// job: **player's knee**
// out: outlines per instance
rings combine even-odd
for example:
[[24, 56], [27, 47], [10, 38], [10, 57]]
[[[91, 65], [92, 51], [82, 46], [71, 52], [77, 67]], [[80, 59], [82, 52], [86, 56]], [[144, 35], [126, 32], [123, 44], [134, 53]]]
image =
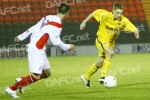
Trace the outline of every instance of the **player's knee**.
[[111, 54], [112, 58], [114, 55], [114, 51], [112, 51]]
[[47, 78], [51, 76], [51, 70], [49, 69], [44, 69], [42, 72], [42, 78]]
[[109, 58], [112, 58], [114, 56], [114, 52], [113, 49], [110, 53], [109, 51]]
[[47, 78], [51, 76], [51, 73], [47, 73], [46, 75], [46, 79]]
[[103, 65], [103, 61], [105, 60], [100, 60], [102, 61], [97, 61], [96, 63], [96, 67], [99, 68], [101, 68]]
[[102, 66], [103, 65], [98, 65], [96, 64], [97, 69], [98, 68], [101, 68]]
[[40, 78], [40, 74], [32, 73], [32, 75], [36, 80], [40, 80], [41, 76]]

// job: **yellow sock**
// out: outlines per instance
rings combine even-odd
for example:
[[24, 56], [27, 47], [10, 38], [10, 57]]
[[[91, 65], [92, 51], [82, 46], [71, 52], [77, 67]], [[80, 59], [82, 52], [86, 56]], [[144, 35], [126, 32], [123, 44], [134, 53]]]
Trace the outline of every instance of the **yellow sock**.
[[86, 72], [84, 76], [86, 80], [89, 80], [90, 79], [90, 75], [91, 77], [98, 69], [95, 65], [94, 63], [93, 65], [91, 65], [87, 72]]
[[106, 77], [108, 71], [110, 67], [111, 60], [109, 59], [105, 59], [102, 67], [101, 77]]

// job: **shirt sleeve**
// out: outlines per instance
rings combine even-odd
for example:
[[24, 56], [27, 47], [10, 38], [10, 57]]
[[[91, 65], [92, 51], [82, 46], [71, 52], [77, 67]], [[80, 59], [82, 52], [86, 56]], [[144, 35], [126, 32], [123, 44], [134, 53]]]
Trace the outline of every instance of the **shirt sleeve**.
[[61, 49], [65, 51], [69, 49], [70, 47], [70, 45], [68, 44], [63, 43], [60, 37], [61, 29], [60, 29], [56, 27], [51, 25], [48, 25], [44, 27], [43, 30], [46, 30], [45, 33], [48, 33], [50, 38], [50, 40], [52, 44], [52, 45], [60, 47]]
[[96, 21], [100, 22], [102, 12], [103, 13], [108, 11], [102, 9], [98, 9], [93, 12], [93, 16], [96, 20]]
[[40, 30], [40, 26], [41, 27], [44, 20], [44, 18], [42, 18], [38, 23], [31, 27], [29, 29], [22, 33], [23, 34], [18, 35], [19, 40], [23, 41], [24, 40], [30, 36], [34, 31], [36, 31]]
[[32, 33], [32, 31], [34, 28], [34, 26], [33, 26], [21, 34], [16, 37], [20, 38], [18, 39], [22, 41], [29, 37]]
[[124, 30], [127, 32], [134, 32], [137, 28], [126, 18], [123, 19], [123, 20], [125, 24], [125, 26]]

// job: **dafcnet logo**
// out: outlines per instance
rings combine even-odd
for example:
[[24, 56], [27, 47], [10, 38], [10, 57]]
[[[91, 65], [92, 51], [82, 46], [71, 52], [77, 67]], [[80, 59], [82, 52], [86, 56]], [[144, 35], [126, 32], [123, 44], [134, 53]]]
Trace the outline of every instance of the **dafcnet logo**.
[[3, 9], [0, 9], [0, 15], [3, 15], [4, 16], [8, 14], [13, 14], [11, 15], [15, 14], [27, 12], [31, 11], [30, 7], [31, 9], [31, 7], [28, 3], [26, 6], [22, 7], [18, 7], [14, 6], [10, 7], [7, 7]]
[[58, 6], [62, 3], [64, 3], [70, 5], [82, 3], [85, 3], [87, 1], [83, 0], [48, 0], [44, 3], [46, 3], [46, 8], [52, 8], [56, 6]]

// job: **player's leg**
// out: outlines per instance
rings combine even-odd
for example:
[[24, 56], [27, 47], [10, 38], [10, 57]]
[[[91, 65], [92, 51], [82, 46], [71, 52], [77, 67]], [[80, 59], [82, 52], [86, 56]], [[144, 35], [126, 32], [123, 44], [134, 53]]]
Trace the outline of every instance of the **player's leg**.
[[[42, 65], [44, 66], [43, 69], [41, 76], [40, 74], [32, 73], [31, 74], [35, 79], [40, 80], [38, 79], [48, 78], [51, 74], [50, 66], [48, 60], [45, 60], [45, 64]], [[23, 87], [19, 87], [19, 92], [22, 94], [24, 94], [24, 90]], [[16, 82], [20, 82], [22, 80], [24, 80], [22, 79], [26, 77], [22, 77], [20, 78], [16, 78]]]
[[92, 64], [85, 74], [85, 78], [86, 80], [90, 80], [90, 76], [92, 76], [98, 69], [102, 67], [105, 56], [104, 49], [102, 43], [100, 42], [96, 39], [95, 44], [96, 42], [96, 46], [99, 51], [98, 59], [97, 60], [95, 64], [94, 62], [93, 66]]
[[[42, 59], [36, 64], [40, 66], [38, 67], [39, 66], [35, 67], [33, 66], [35, 65], [32, 60], [32, 63], [30, 60], [30, 73], [31, 71], [30, 80], [29, 78], [27, 82], [26, 79], [26, 77], [22, 78], [22, 80], [18, 82], [16, 82], [21, 86], [17, 86], [19, 87], [19, 91], [24, 91], [22, 90], [23, 88], [24, 87], [32, 83], [36, 82], [36, 81], [44, 78], [48, 78], [51, 74], [50, 67], [49, 63], [46, 57], [47, 56], [43, 56], [43, 57], [41, 55], [41, 57]], [[21, 83], [24, 82], [23, 84], [19, 84], [20, 83]], [[43, 59], [43, 62], [42, 60]]]
[[99, 55], [97, 60], [96, 63], [92, 64], [85, 74], [81, 76], [81, 78], [84, 82], [86, 87], [89, 88], [90, 86], [90, 78], [98, 69], [102, 67], [104, 59], [104, 50], [102, 46], [102, 44], [100, 44], [96, 39], [96, 45], [99, 51]]
[[101, 67], [103, 64], [104, 58], [103, 58], [100, 56], [98, 56], [98, 58], [96, 62], [97, 63], [92, 64], [85, 74], [84, 76], [86, 80], [90, 80], [90, 78], [100, 67], [101, 69]]
[[[44, 55], [37, 55], [28, 53], [29, 68], [31, 73], [31, 74], [27, 76], [22, 78], [20, 81], [18, 81], [12, 85], [6, 88], [6, 92], [13, 97], [17, 97], [15, 96], [16, 94], [16, 90], [19, 89], [24, 89], [22, 88], [30, 84], [35, 82], [40, 79], [40, 77], [42, 73], [42, 67], [41, 67], [44, 61], [44, 59], [42, 59]], [[11, 94], [14, 93], [13, 95]]]
[[51, 71], [49, 62], [46, 56], [45, 57], [45, 61], [43, 65], [43, 69], [40, 79], [45, 78], [47, 78], [51, 76]]
[[47, 78], [51, 76], [51, 72], [50, 69], [44, 69], [42, 72], [41, 76], [40, 74], [40, 79]]
[[[5, 90], [8, 95], [9, 93], [9, 95], [13, 97], [11, 98], [19, 98], [16, 93], [17, 88], [18, 89], [22, 89], [20, 91], [23, 93], [22, 91], [24, 90], [22, 90], [23, 88], [24, 87], [28, 85], [37, 81], [37, 80], [33, 75], [29, 75], [25, 77], [24, 77], [18, 82], [17, 82], [10, 86], [5, 89], [7, 90]], [[36, 75], [35, 74], [35, 76], [36, 76]], [[40, 76], [40, 75], [39, 74], [39, 76]]]
[[114, 54], [114, 50], [110, 47], [108, 45], [105, 49], [106, 55], [106, 57], [103, 64], [101, 74], [101, 78], [99, 80], [102, 85], [104, 81], [104, 79], [106, 76], [110, 67], [111, 60]]
[[16, 83], [10, 86], [9, 88], [14, 91], [17, 91], [15, 90], [19, 89], [19, 92], [22, 94], [24, 94], [24, 90], [23, 87], [24, 87], [39, 80], [43, 78], [46, 78], [50, 76], [50, 69], [46, 69], [44, 70], [43, 70], [42, 74], [35, 73], [31, 73], [31, 75], [25, 77], [19, 78], [16, 79]]
[[85, 74], [81, 76], [81, 80], [83, 80], [85, 84], [85, 85], [87, 88], [91, 87], [90, 82], [90, 78], [100, 67], [101, 69], [101, 67], [103, 63], [104, 58], [103, 60], [103, 58], [99, 56], [95, 64], [91, 65], [90, 67]]
[[[37, 74], [31, 73], [32, 76], [38, 80], [39, 80], [40, 77], [40, 79], [47, 78], [51, 75], [50, 67], [49, 69], [45, 69], [43, 70], [41, 75]], [[20, 87], [18, 88], [20, 93], [23, 94], [24, 94], [24, 90], [23, 87]], [[20, 78], [15, 78], [17, 79], [14, 81], [19, 82], [22, 80], [24, 80], [22, 79], [26, 77], [22, 77]], [[29, 84], [28, 83], [28, 85], [29, 85]]]

